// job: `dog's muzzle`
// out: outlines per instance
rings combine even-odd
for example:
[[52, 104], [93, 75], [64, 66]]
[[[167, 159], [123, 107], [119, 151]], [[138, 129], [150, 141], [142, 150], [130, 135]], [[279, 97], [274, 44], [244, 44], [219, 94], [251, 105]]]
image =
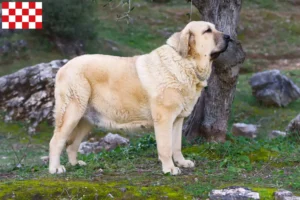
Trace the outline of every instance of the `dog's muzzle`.
[[211, 60], [212, 60], [216, 59], [219, 55], [227, 50], [229, 42], [233, 41], [229, 35], [224, 34], [223, 37], [224, 44], [223, 48], [219, 51], [211, 53], [210, 58], [211, 56]]

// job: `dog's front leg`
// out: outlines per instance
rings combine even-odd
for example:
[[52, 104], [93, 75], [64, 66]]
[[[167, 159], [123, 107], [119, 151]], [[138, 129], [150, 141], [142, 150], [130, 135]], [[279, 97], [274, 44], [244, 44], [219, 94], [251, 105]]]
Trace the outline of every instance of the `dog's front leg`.
[[174, 165], [172, 158], [172, 130], [175, 117], [166, 110], [164, 109], [158, 108], [153, 112], [154, 118], [154, 126], [157, 145], [157, 149], [160, 162], [161, 160], [163, 173], [171, 173], [172, 175], [176, 175], [180, 174], [180, 169]]
[[175, 163], [180, 167], [191, 168], [195, 166], [194, 162], [189, 160], [186, 160], [183, 156], [181, 149], [182, 145], [182, 129], [184, 118], [177, 118], [174, 123], [173, 130], [173, 143], [172, 148], [173, 146], [173, 158]]

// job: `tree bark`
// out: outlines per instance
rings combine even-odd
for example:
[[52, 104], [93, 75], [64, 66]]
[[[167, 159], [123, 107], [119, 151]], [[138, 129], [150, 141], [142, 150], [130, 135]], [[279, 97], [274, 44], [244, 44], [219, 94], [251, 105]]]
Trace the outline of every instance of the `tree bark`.
[[213, 64], [212, 73], [208, 81], [208, 86], [202, 93], [194, 109], [184, 126], [183, 132], [187, 139], [192, 140], [200, 136], [204, 137], [210, 141], [225, 141], [227, 130], [227, 125], [233, 100], [240, 67], [245, 58], [245, 54], [240, 43], [237, 40], [237, 29], [242, 0], [192, 0], [192, 2], [199, 11], [202, 16], [202, 20], [215, 24], [217, 29], [231, 36], [234, 41], [230, 43], [226, 52], [222, 53], [219, 57]]
[[49, 63], [43, 63], [33, 66], [24, 68], [12, 74], [0, 77], [0, 110], [4, 112], [5, 121], [17, 120], [19, 119], [27, 121], [29, 129], [28, 130], [29, 133], [34, 133], [37, 125], [43, 121], [53, 122], [53, 115], [52, 113], [54, 105], [54, 83], [56, 74], [59, 68], [65, 64], [69, 60], [56, 60]]

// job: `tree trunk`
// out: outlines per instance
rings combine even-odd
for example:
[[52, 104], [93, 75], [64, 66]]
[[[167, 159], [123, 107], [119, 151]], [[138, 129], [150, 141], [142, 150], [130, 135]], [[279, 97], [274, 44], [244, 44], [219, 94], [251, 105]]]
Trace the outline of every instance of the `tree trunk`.
[[27, 67], [12, 74], [0, 77], [0, 110], [4, 112], [5, 121], [17, 120], [19, 119], [27, 121], [29, 126], [29, 132], [31, 133], [35, 132], [35, 129], [38, 124], [43, 121], [47, 121], [50, 123], [53, 121], [52, 112], [54, 105], [54, 84], [55, 76], [59, 68], [65, 64], [68, 60], [56, 60], [49, 63], [42, 63], [31, 67]]
[[240, 43], [236, 41], [237, 37], [237, 28], [241, 6], [241, 0], [192, 0], [192, 2], [199, 11], [202, 16], [202, 20], [211, 22], [215, 24], [217, 29], [231, 36], [234, 41], [230, 43], [227, 51], [220, 55], [218, 59], [213, 64], [212, 73], [208, 81], [208, 86], [202, 93], [192, 113], [185, 123], [183, 131], [185, 136], [190, 140], [194, 139], [200, 136], [204, 137], [210, 141], [225, 141], [225, 138], [227, 130], [227, 125], [233, 100], [240, 67], [245, 58], [245, 54]]

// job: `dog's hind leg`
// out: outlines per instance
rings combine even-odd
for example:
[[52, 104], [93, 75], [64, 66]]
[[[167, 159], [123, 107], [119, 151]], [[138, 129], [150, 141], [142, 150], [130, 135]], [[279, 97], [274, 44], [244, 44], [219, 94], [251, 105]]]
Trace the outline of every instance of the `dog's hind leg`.
[[77, 160], [77, 154], [80, 144], [85, 136], [88, 134], [92, 127], [90, 123], [84, 119], [81, 119], [80, 121], [71, 134], [70, 138], [67, 142], [67, 146], [68, 145], [66, 150], [68, 155], [68, 159], [71, 165], [75, 165], [77, 164], [82, 165], [86, 165], [86, 163], [80, 160]]
[[67, 170], [65, 170], [64, 166], [60, 165], [60, 157], [61, 153], [65, 146], [68, 139], [82, 117], [81, 111], [79, 108], [78, 104], [73, 100], [71, 100], [71, 101], [68, 105], [64, 114], [64, 119], [62, 124], [61, 127], [55, 127], [54, 134], [50, 142], [49, 147], [50, 145], [49, 160], [49, 171], [51, 174], [58, 173], [63, 173]]
[[58, 173], [62, 173], [66, 171], [64, 166], [60, 165], [60, 157], [61, 153], [65, 146], [68, 140], [71, 138], [73, 130], [75, 129], [82, 118], [85, 112], [90, 96], [91, 89], [89, 83], [84, 79], [80, 77], [76, 77], [77, 82], [73, 82], [63, 77], [62, 79], [61, 74], [58, 74], [55, 91], [55, 111], [54, 115], [55, 119], [55, 127], [54, 134], [51, 140], [49, 145], [50, 149], [49, 154], [49, 171], [51, 174]]

